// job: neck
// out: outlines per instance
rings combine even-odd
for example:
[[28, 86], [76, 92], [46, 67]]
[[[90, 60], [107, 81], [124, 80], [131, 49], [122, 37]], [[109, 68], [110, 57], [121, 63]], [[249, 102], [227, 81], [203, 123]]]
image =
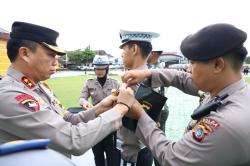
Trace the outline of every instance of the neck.
[[216, 83], [214, 84], [216, 84], [215, 88], [213, 88], [210, 92], [211, 97], [214, 97], [218, 95], [218, 93], [228, 86], [242, 79], [242, 76], [240, 72], [236, 73], [234, 71], [233, 75], [232, 73], [230, 74], [228, 73], [224, 75], [221, 75], [221, 77], [217, 79], [216, 78]]
[[107, 75], [103, 76], [105, 77], [97, 77], [97, 79], [101, 86], [105, 86], [104, 85], [107, 79]]
[[133, 62], [134, 62], [131, 68], [129, 69], [135, 69], [146, 64], [146, 59], [143, 59], [142, 56], [137, 56], [137, 58], [135, 58]]
[[31, 69], [26, 66], [28, 65], [20, 62], [15, 62], [13, 63], [12, 64], [13, 68], [17, 70], [26, 76], [30, 78], [33, 82], [37, 84], [39, 81], [34, 78], [35, 77], [30, 74], [32, 70], [33, 69]]

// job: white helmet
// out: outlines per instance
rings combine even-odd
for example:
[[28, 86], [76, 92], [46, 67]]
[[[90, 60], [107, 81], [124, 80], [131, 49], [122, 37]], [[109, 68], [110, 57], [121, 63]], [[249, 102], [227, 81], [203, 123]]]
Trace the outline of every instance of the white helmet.
[[107, 55], [96, 55], [93, 60], [93, 62], [94, 68], [98, 68], [103, 69], [107, 68], [109, 65], [109, 60]]

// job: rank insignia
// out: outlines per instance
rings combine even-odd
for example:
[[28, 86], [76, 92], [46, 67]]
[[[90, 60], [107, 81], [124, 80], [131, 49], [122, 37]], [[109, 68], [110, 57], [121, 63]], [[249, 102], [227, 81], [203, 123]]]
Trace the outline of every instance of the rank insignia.
[[40, 110], [40, 106], [38, 102], [31, 96], [26, 94], [21, 94], [17, 96], [16, 95], [15, 99], [20, 102], [18, 103], [27, 109], [32, 112], [36, 112]]
[[202, 142], [204, 140], [205, 136], [206, 136], [214, 132], [216, 128], [218, 128], [220, 126], [218, 122], [211, 118], [203, 118], [203, 119], [199, 121], [197, 125], [196, 125], [192, 131], [193, 138], [198, 142]]
[[32, 82], [34, 81], [31, 81], [28, 77], [24, 76], [21, 78], [22, 83], [26, 85], [29, 89], [31, 89], [35, 87], [35, 83]]

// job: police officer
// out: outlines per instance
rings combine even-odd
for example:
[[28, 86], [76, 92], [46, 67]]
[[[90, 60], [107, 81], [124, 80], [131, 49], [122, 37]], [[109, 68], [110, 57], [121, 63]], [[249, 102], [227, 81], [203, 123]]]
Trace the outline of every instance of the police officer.
[[[150, 54], [147, 60], [147, 64], [149, 69], [156, 69], [165, 68], [161, 66], [160, 65], [158, 60], [163, 51], [161, 49], [157, 49], [159, 48], [153, 46], [153, 49]], [[169, 113], [169, 108], [166, 103], [165, 104], [162, 110], [161, 111], [159, 118], [158, 119], [159, 127], [165, 134], [165, 129], [166, 123]], [[155, 90], [159, 93], [164, 96], [165, 94], [165, 88], [166, 87], [162, 86], [158, 88], [155, 88]], [[160, 166], [160, 165], [156, 159], [154, 159], [154, 162], [155, 166]]]
[[[132, 90], [124, 85], [121, 86], [120, 92], [118, 97], [110, 96], [106, 98], [89, 110], [81, 112], [73, 116], [68, 116], [64, 117], [69, 121], [73, 120], [78, 125], [73, 125], [69, 122], [66, 122], [63, 118], [63, 110], [60, 104], [56, 100], [45, 86], [40, 82], [49, 78], [56, 71], [57, 61], [57, 55], [63, 55], [66, 53], [57, 47], [56, 40], [59, 34], [54, 30], [41, 26], [23, 22], [14, 22], [12, 26], [12, 30], [10, 34], [10, 39], [7, 44], [7, 51], [11, 64], [5, 77], [0, 82], [0, 144], [19, 139], [30, 139], [49, 138], [52, 142], [49, 147], [68, 156], [71, 154], [76, 155], [81, 155], [105, 137], [119, 128], [121, 124], [121, 119], [131, 106], [134, 101]], [[118, 104], [111, 108], [116, 100]]]
[[[79, 100], [79, 104], [85, 109], [91, 108], [93, 106], [88, 102], [88, 98], [91, 97], [93, 105], [96, 105], [98, 103], [106, 97], [110, 95], [112, 89], [119, 89], [119, 84], [117, 80], [108, 77], [109, 65], [109, 61], [107, 56], [105, 55], [96, 55], [93, 60], [94, 70], [96, 77], [97, 78], [88, 79], [85, 84], [85, 86], [84, 86]], [[97, 144], [92, 148], [94, 154], [95, 162], [96, 166], [103, 166], [105, 162], [104, 152], [106, 154], [107, 162], [107, 166], [111, 166], [115, 165], [115, 156], [116, 158], [115, 149], [115, 145], [116, 137], [114, 133], [109, 135]]]
[[[138, 70], [147, 69], [147, 59], [149, 55], [152, 50], [152, 43], [151, 45], [152, 38], [156, 38], [160, 34], [152, 32], [147, 32], [131, 31], [121, 30], [120, 33], [121, 43], [120, 47], [123, 51], [122, 53], [123, 63], [126, 69], [130, 70], [134, 69]], [[132, 165], [136, 163], [137, 166], [151, 166], [153, 161], [153, 157], [149, 149], [144, 146], [138, 139], [135, 135], [134, 132], [124, 127], [120, 129], [123, 141], [122, 148], [122, 157], [125, 162], [132, 163]], [[131, 88], [136, 91], [138, 87], [133, 85]]]
[[142, 108], [131, 110], [134, 114], [134, 118], [138, 119], [138, 123], [136, 131], [136, 136], [151, 149], [154, 155], [162, 165], [197, 166], [210, 166], [214, 165], [223, 166], [250, 165], [250, 134], [249, 122], [250, 112], [249, 108], [250, 90], [249, 84], [244, 81], [241, 74], [241, 68], [244, 60], [247, 54], [247, 50], [243, 45], [247, 37], [246, 33], [232, 25], [222, 23], [210, 25], [187, 37], [181, 42], [181, 50], [184, 56], [190, 60], [192, 74], [187, 73], [174, 70], [142, 71], [130, 71], [124, 76], [124, 80], [131, 84], [138, 82], [146, 77], [150, 77], [153, 86], [168, 85], [177, 87], [187, 93], [197, 95], [199, 89], [210, 94], [204, 100], [201, 106], [197, 108], [192, 117], [197, 120], [196, 124], [177, 142], [169, 140], [160, 130], [155, 127], [155, 123], [143, 112]]

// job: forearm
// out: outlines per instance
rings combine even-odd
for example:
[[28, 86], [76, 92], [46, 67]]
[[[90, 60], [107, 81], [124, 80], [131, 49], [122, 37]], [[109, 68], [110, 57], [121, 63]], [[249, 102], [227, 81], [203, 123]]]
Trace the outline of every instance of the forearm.
[[81, 92], [81, 94], [79, 98], [79, 105], [83, 105], [84, 102], [88, 101], [88, 99], [90, 96], [88, 88], [88, 86], [84, 86]]
[[186, 72], [183, 72], [171, 69], [161, 69], [159, 70], [151, 70], [151, 86], [154, 87], [167, 86], [165, 87], [171, 86], [175, 87], [179, 89], [185, 93], [196, 96], [198, 96], [198, 89], [194, 84], [191, 77], [191, 74]]
[[144, 113], [138, 121], [136, 132], [136, 136], [141, 140], [143, 144], [147, 146], [151, 151], [153, 154], [162, 165], [166, 165], [169, 164], [167, 159], [166, 156], [170, 156], [170, 154], [165, 154], [169, 152], [166, 150], [172, 146], [172, 142], [169, 140], [167, 140], [165, 135], [157, 126], [157, 124]]
[[63, 118], [65, 119], [63, 120], [70, 122], [74, 125], [79, 124], [77, 123], [83, 122], [87, 123], [90, 120], [94, 120], [92, 119], [96, 118], [96, 113], [94, 109], [88, 109], [90, 110], [82, 111], [76, 114], [69, 112], [69, 111], [65, 113]]
[[85, 98], [81, 96], [79, 99], [78, 103], [80, 103], [78, 104], [82, 106], [84, 102], [85, 102], [89, 101]]
[[7, 118], [0, 117], [1, 122], [1, 126], [6, 129], [9, 133], [14, 135], [19, 138], [26, 139], [49, 138], [52, 142], [50, 145], [50, 147], [59, 151], [65, 154], [81, 155], [82, 154], [104, 138], [109, 134], [118, 129], [121, 125], [121, 115], [117, 110], [113, 109], [104, 113], [98, 117], [86, 123], [81, 122], [76, 125], [66, 122], [58, 115], [50, 111], [44, 111], [38, 112], [34, 114], [29, 114], [18, 116], [12, 117], [8, 117], [8, 123], [6, 123]]

